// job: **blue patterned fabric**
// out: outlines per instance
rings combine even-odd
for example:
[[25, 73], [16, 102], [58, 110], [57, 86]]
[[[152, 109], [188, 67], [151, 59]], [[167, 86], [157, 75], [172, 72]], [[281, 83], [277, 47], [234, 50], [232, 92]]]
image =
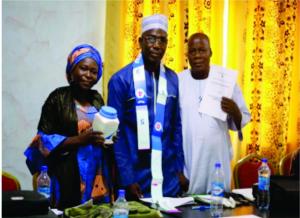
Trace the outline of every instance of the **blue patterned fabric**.
[[[137, 138], [137, 125], [135, 103], [135, 91], [133, 77], [133, 64], [131, 63], [113, 75], [109, 83], [108, 105], [117, 109], [118, 113], [118, 117], [120, 122], [117, 141], [114, 145], [114, 151], [120, 179], [120, 186], [127, 186], [136, 183], [140, 185], [144, 197], [150, 197], [151, 177], [151, 150], [143, 151], [138, 151]], [[173, 71], [166, 67], [166, 72], [167, 88], [168, 94], [165, 108], [164, 119], [164, 131], [162, 135], [162, 168], [164, 180], [163, 183], [163, 196], [175, 196], [181, 192], [177, 172], [183, 172], [183, 166], [184, 162], [182, 144], [181, 121], [179, 110], [179, 103], [178, 80], [177, 76]], [[154, 93], [157, 93], [157, 80], [154, 84], [154, 76], [150, 73], [146, 71], [146, 88], [147, 104], [149, 115], [149, 130], [153, 129], [155, 114], [154, 109], [155, 105], [154, 100], [155, 98]], [[150, 143], [152, 147], [152, 141]]]

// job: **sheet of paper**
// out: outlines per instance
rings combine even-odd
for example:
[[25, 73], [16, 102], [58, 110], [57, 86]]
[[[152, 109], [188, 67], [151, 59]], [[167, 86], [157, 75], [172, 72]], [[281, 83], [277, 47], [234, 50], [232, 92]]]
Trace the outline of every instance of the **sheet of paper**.
[[[236, 204], [235, 200], [231, 197], [227, 198], [223, 197], [222, 200], [223, 205], [228, 208], [235, 208], [236, 206]], [[194, 198], [199, 201], [210, 204], [212, 200], [212, 196], [210, 195], [193, 195]]]
[[254, 215], [238, 215], [240, 216], [235, 216], [221, 217], [224, 218], [261, 218], [261, 217]]
[[52, 208], [51, 210], [56, 216], [60, 216], [63, 215], [64, 212], [55, 208]]
[[232, 192], [234, 193], [243, 195], [245, 198], [251, 201], [254, 201], [255, 200], [252, 194], [252, 188], [244, 188], [242, 189], [233, 189]]
[[[180, 212], [176, 207], [189, 204], [194, 204], [195, 202], [193, 197], [174, 198], [169, 197], [163, 197], [161, 201], [159, 203], [159, 207], [158, 209], [165, 212], [174, 213]], [[143, 198], [139, 199], [141, 200], [148, 203], [154, 203], [152, 200], [152, 198]]]
[[222, 120], [226, 121], [227, 114], [221, 110], [221, 100], [223, 96], [228, 98], [232, 98], [233, 90], [237, 77], [237, 71], [231, 70], [218, 66], [212, 66], [208, 77], [206, 87], [204, 91], [203, 97], [199, 107], [198, 111]]

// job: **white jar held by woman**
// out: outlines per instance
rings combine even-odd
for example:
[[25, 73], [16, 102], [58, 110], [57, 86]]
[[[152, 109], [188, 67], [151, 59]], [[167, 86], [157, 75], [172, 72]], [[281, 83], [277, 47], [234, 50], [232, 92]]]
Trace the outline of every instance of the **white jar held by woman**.
[[117, 115], [117, 111], [113, 107], [107, 106], [102, 106], [99, 112], [100, 113], [95, 114], [94, 120], [93, 123], [93, 130], [103, 132], [103, 135], [106, 140], [105, 143], [112, 143], [112, 137], [117, 130], [118, 129], [119, 121]]

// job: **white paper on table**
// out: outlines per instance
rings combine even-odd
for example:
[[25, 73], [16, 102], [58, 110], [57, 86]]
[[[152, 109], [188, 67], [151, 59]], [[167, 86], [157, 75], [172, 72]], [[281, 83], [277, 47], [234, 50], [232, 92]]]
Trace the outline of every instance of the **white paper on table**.
[[220, 66], [212, 66], [208, 76], [207, 81], [206, 87], [204, 91], [203, 97], [199, 107], [198, 111], [222, 120], [222, 121], [226, 121], [227, 114], [221, 110], [221, 100], [223, 96], [228, 98], [232, 97], [234, 86], [236, 82], [237, 76], [237, 71], [224, 68]]
[[[171, 197], [163, 197], [159, 203], [159, 207], [158, 209], [165, 212], [180, 212], [176, 207], [190, 204], [194, 204], [195, 202], [193, 197], [174, 198]], [[139, 200], [149, 203], [154, 203], [152, 200], [152, 198], [142, 198]]]
[[232, 192], [237, 194], [241, 194], [243, 196], [248, 200], [253, 201], [255, 200], [252, 194], [252, 188], [243, 188], [241, 189], [233, 189]]
[[60, 216], [63, 215], [64, 212], [55, 208], [52, 208], [51, 210], [56, 216]]
[[236, 216], [222, 217], [223, 218], [261, 218], [261, 217], [254, 215], [250, 214], [252, 215], [240, 215]]
[[[235, 208], [236, 206], [236, 204], [235, 200], [231, 197], [228, 198], [222, 197], [222, 203], [225, 207], [230, 208]], [[210, 195], [194, 195], [193, 197], [197, 200], [202, 202], [210, 204], [213, 199], [214, 198]]]

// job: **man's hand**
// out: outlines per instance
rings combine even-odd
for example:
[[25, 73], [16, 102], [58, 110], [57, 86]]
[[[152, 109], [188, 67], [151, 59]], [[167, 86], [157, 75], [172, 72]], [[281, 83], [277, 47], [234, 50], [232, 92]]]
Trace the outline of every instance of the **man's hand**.
[[187, 192], [189, 188], [189, 180], [184, 176], [185, 175], [181, 172], [177, 174], [181, 188], [183, 192]]
[[241, 128], [241, 123], [242, 115], [237, 105], [232, 99], [224, 97], [222, 97], [221, 106], [222, 110], [230, 116], [232, 117], [237, 128], [239, 131]]
[[136, 183], [129, 185], [127, 188], [128, 195], [129, 200], [140, 200], [138, 199], [143, 198], [142, 192], [140, 187], [138, 183]]

